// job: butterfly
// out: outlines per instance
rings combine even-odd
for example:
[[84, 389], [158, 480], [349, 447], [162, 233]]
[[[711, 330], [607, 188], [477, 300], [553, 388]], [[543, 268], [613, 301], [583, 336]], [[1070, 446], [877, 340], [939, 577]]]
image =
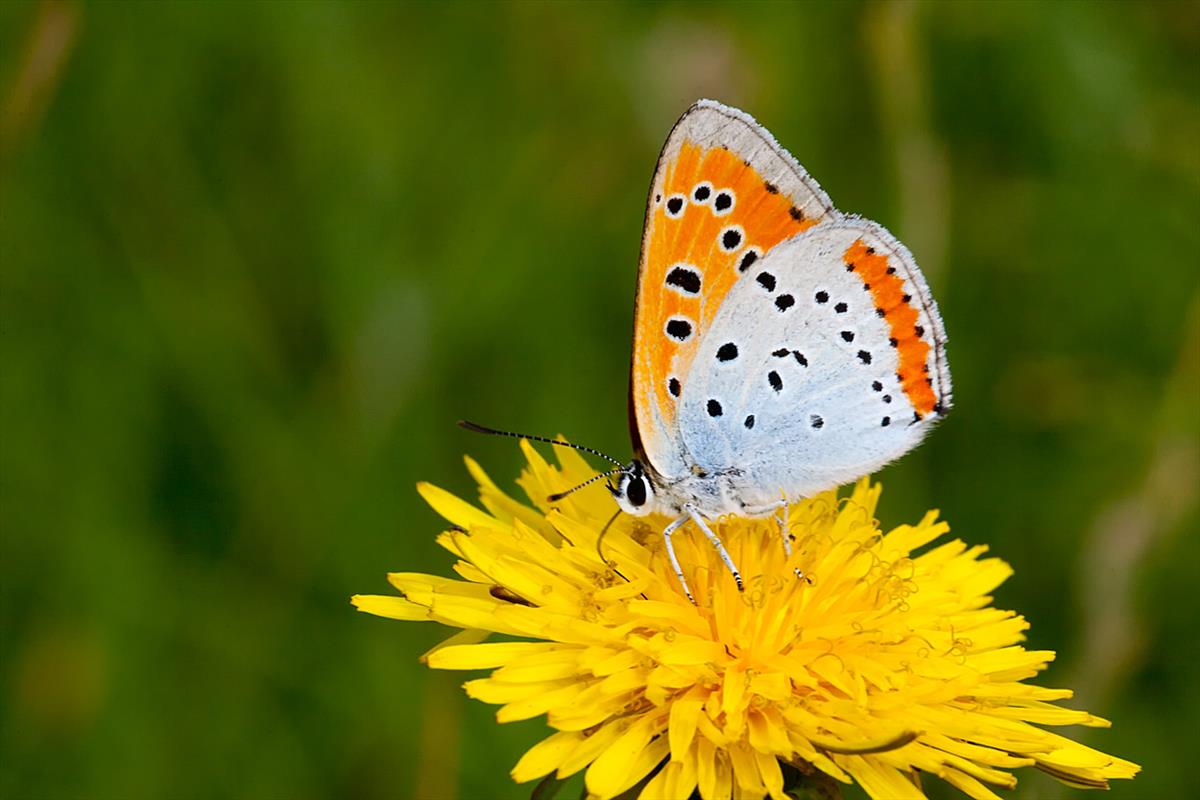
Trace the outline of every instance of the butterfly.
[[725, 515], [777, 518], [784, 548], [791, 554], [786, 525], [788, 504], [867, 475], [914, 448], [951, 406], [951, 381], [945, 351], [946, 337], [937, 306], [911, 253], [878, 223], [838, 211], [816, 181], [749, 114], [708, 99], [693, 104], [675, 124], [660, 154], [647, 202], [637, 285], [629, 402], [633, 460], [626, 465], [587, 447], [617, 466], [592, 480], [621, 475], [610, 489], [620, 510], [631, 515], [666, 514], [673, 520], [662, 530], [667, 553], [684, 593], [693, 597], [671, 543], [671, 535], [690, 521], [710, 540], [741, 589], [741, 573], [708, 523]]

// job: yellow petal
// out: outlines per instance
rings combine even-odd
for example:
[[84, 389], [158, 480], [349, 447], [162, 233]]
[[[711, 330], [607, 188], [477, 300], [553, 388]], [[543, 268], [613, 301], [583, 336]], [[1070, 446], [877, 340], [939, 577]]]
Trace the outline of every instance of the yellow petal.
[[1060, 748], [1049, 753], [1037, 756], [1037, 761], [1066, 769], [1076, 769], [1080, 768], [1101, 769], [1111, 764], [1114, 760], [1111, 756], [1080, 745]]
[[631, 650], [624, 650], [614, 651], [610, 648], [594, 648], [606, 654], [602, 660], [589, 664], [581, 661], [581, 666], [589, 669], [596, 676], [604, 676], [633, 667], [641, 663], [642, 659], [638, 652]]
[[664, 798], [685, 796], [672, 794], [668, 788], [672, 773], [671, 768], [679, 768], [679, 764], [668, 763], [651, 778], [642, 789], [638, 796], [638, 800], [663, 800]]
[[565, 758], [558, 768], [557, 774], [559, 778], [566, 778], [578, 771], [589, 764], [624, 732], [623, 723], [614, 721], [602, 726], [590, 735], [581, 740]]
[[783, 791], [784, 783], [782, 771], [776, 756], [759, 751], [755, 751], [754, 755], [757, 763], [757, 767], [763, 783], [772, 800], [788, 800], [788, 796]]
[[488, 643], [445, 647], [432, 654], [428, 664], [433, 668], [462, 670], [483, 669], [501, 666], [517, 658], [537, 653], [544, 653], [555, 650], [555, 645], [547, 643], [515, 642]]
[[582, 734], [575, 732], [556, 732], [535, 745], [522, 756], [511, 772], [514, 782], [523, 783], [541, 777], [557, 769], [564, 759], [584, 738]]
[[560, 682], [550, 685], [545, 684], [511, 683], [496, 680], [489, 678], [483, 678], [465, 682], [463, 686], [468, 696], [486, 703], [501, 705], [525, 700], [531, 697], [535, 697], [560, 686], [566, 685]]
[[729, 757], [735, 783], [746, 792], [760, 796], [765, 793], [766, 789], [760, 778], [757, 761], [750, 749], [744, 746], [736, 746], [725, 751]]
[[925, 795], [897, 769], [886, 765], [869, 756], [834, 756], [837, 763], [848, 771], [864, 790], [875, 800], [927, 800]]
[[750, 680], [749, 689], [750, 694], [758, 695], [772, 701], [781, 701], [791, 696], [792, 687], [787, 675], [777, 672], [769, 672], [753, 675]]
[[429, 657], [443, 648], [464, 645], [473, 645], [480, 644], [491, 635], [491, 631], [467, 628], [458, 632], [426, 651], [418, 660], [422, 663], [428, 664]]
[[786, 732], [786, 724], [774, 707], [768, 706], [760, 710], [752, 711], [748, 716], [748, 736], [750, 745], [757, 751], [783, 757], [790, 755], [792, 751]]
[[[523, 700], [510, 703], [501, 707], [496, 714], [497, 720], [502, 723], [533, 718], [561, 705], [566, 705], [572, 702], [583, 688], [578, 684], [573, 683], [555, 690], [541, 693], [533, 697]], [[533, 684], [522, 684], [529, 686]]]
[[686, 696], [675, 700], [671, 705], [669, 716], [669, 741], [673, 761], [680, 761], [690, 749], [696, 732], [697, 722], [701, 712], [704, 698], [699, 690], [694, 690]]
[[723, 747], [729, 744], [729, 739], [714, 723], [707, 713], [702, 712], [696, 717], [697, 730], [707, 742], [716, 746]]
[[947, 752], [984, 764], [1004, 768], [1013, 768], [1032, 765], [1036, 762], [1032, 758], [1016, 757], [999, 750], [970, 743], [951, 738], [938, 733], [926, 734], [922, 741], [926, 744]]
[[664, 797], [671, 798], [689, 798], [697, 788], [696, 748], [694, 746], [692, 752], [683, 762], [672, 762], [667, 764], [663, 771], [667, 774], [666, 789], [663, 795], [657, 797], [644, 795], [647, 800], [660, 800]]
[[414, 621], [430, 619], [428, 608], [411, 602], [403, 598], [394, 596], [364, 595], [354, 595], [351, 599], [354, 606], [361, 611], [378, 616], [401, 620]]
[[731, 765], [724, 751], [715, 749], [711, 743], [704, 739], [698, 739], [697, 769], [698, 787], [703, 800], [728, 800], [731, 794], [733, 782]]
[[646, 672], [641, 669], [634, 668], [609, 675], [599, 683], [599, 687], [604, 695], [617, 695], [646, 685]]
[[703, 638], [709, 634], [709, 626], [697, 612], [695, 606], [684, 607], [678, 603], [650, 600], [632, 600], [629, 604], [629, 611], [638, 616], [658, 620], [668, 621], [692, 634]]
[[453, 524], [468, 530], [475, 526], [497, 526], [501, 523], [452, 494], [430, 483], [422, 482], [417, 484], [417, 491], [430, 507], [442, 517]]
[[1002, 800], [1002, 798], [991, 790], [981, 782], [970, 776], [952, 769], [947, 769], [940, 776], [949, 783], [976, 800]]
[[[645, 750], [661, 725], [657, 719], [644, 716], [632, 725], [600, 754], [587, 770], [586, 785], [589, 792], [603, 798], [611, 797], [630, 787], [648, 772], [655, 764], [639, 763], [639, 755]], [[665, 742], [660, 742], [660, 749], [665, 751]], [[644, 771], [636, 772], [644, 765]]]
[[669, 746], [665, 737], [660, 736], [652, 740], [637, 756], [627, 775], [625, 782], [612, 787], [616, 794], [622, 794], [632, 787], [641, 780], [663, 761], [669, 755]]
[[1051, 725], [1058, 726], [1079, 724], [1097, 727], [1107, 727], [1107, 721], [1093, 716], [1086, 712], [1046, 705], [1039, 706], [1022, 706], [1000, 707], [990, 709], [989, 713], [1000, 718], [1021, 720], [1042, 725]]
[[388, 581], [409, 599], [422, 605], [428, 605], [432, 600], [432, 596], [436, 593], [484, 599], [489, 597], [488, 586], [419, 573], [388, 573]]
[[724, 647], [721, 643], [687, 636], [679, 636], [673, 644], [663, 650], [659, 657], [663, 664], [681, 666], [702, 664], [714, 662], [723, 662], [727, 660], [727, 654]]
[[493, 678], [510, 682], [533, 682], [555, 680], [579, 675], [579, 656], [581, 648], [568, 646], [555, 648], [542, 652], [535, 652], [516, 658], [494, 673]]
[[519, 634], [519, 631], [504, 623], [497, 613], [497, 608], [502, 604], [497, 601], [438, 594], [434, 596], [430, 606], [431, 616], [438, 620], [458, 627], [483, 629], [499, 633]]
[[498, 487], [475, 460], [468, 456], [463, 458], [468, 471], [479, 486], [481, 501], [495, 517], [508, 521], [518, 519], [543, 535], [553, 536], [553, 540], [557, 541], [558, 537], [540, 512], [512, 498]]

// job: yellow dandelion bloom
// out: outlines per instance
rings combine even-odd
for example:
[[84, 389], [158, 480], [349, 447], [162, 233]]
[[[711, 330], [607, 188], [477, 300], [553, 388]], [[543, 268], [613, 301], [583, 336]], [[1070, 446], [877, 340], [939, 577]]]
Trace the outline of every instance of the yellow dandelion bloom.
[[529, 466], [519, 481], [534, 507], [506, 496], [470, 458], [466, 464], [479, 485], [482, 510], [429, 484], [418, 486], [423, 498], [453, 525], [438, 541], [458, 558], [455, 579], [406, 572], [388, 576], [401, 596], [356, 596], [353, 603], [364, 612], [404, 620], [430, 620], [463, 630], [426, 655], [430, 668], [492, 671], [464, 685], [469, 696], [497, 706], [500, 723], [544, 715], [555, 732], [524, 754], [511, 773], [518, 782], [585, 771], [586, 788], [593, 798], [613, 798], [641, 784], [640, 798], [687, 798], [697, 789], [703, 799], [784, 797], [785, 771], [857, 783], [875, 799], [922, 798], [921, 773], [943, 779], [974, 798], [997, 798], [991, 787], [1012, 788], [1014, 767], [1033, 766], [1072, 786], [1104, 788], [1110, 779], [1134, 777], [1140, 767], [1043, 729], [1047, 725], [1109, 726], [1105, 719], [1055, 705], [1073, 692], [1027, 684], [1055, 655], [1050, 651], [1028, 651], [1019, 646], [1028, 623], [1019, 615], [990, 607], [990, 593], [1012, 573], [1009, 565], [955, 539], [930, 546], [949, 530], [931, 511], [918, 523], [882, 531], [874, 515], [881, 488], [864, 479], [843, 499], [832, 491], [790, 507], [793, 556], [786, 558], [775, 522], [729, 517], [715, 528], [747, 580], [742, 594], [706, 539], [689, 526], [675, 535], [677, 552], [697, 604], [686, 600], [666, 556], [659, 533], [667, 519], [618, 517], [597, 543], [614, 510], [605, 489], [586, 489], [550, 506], [543, 499], [595, 473], [575, 452], [563, 452], [556, 469], [522, 441]]

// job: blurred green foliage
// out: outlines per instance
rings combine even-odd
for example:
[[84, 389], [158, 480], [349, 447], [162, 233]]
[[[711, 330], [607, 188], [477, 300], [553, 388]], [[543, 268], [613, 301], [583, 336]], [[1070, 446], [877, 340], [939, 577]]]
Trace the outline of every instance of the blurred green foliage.
[[[441, 524], [411, 490], [419, 478], [472, 495], [459, 455], [471, 450], [503, 484], [517, 476], [516, 448], [456, 430], [456, 417], [571, 437], [626, 457], [626, 367], [644, 195], [659, 147], [676, 116], [696, 97], [712, 96], [755, 113], [824, 185], [841, 208], [877, 218], [909, 244], [928, 273], [950, 331], [957, 409], [922, 449], [885, 471], [883, 519], [893, 525], [939, 506], [960, 537], [989, 544], [1017, 570], [996, 601], [1031, 618], [1030, 646], [1060, 651], [1046, 684], [1078, 687], [1078, 705], [1116, 720], [1113, 730], [1070, 733], [1145, 765], [1142, 777], [1113, 789], [1116, 798], [1187, 796], [1200, 711], [1200, 640], [1195, 637], [1200, 414], [1200, 5], [1196, 3], [444, 4], [8, 2], [0, 5], [0, 556], [3, 570], [0, 795], [6, 798], [425, 798], [527, 796], [506, 771], [543, 730], [540, 722], [497, 727], [488, 708], [462, 698], [459, 675], [430, 674], [415, 659], [445, 632], [355, 614], [350, 594], [386, 591], [386, 570], [447, 571], [451, 558], [432, 543]], [[1065, 797], [1073, 792], [1022, 771], [1018, 797]]]

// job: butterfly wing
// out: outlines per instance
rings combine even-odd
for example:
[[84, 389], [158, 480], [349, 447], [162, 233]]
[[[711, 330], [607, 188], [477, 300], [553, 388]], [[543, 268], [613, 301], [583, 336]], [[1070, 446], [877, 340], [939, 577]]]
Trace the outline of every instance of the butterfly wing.
[[708, 329], [730, 290], [767, 252], [784, 240], [838, 214], [827, 196], [770, 134], [746, 114], [712, 101], [699, 101], [676, 123], [661, 153], [649, 195], [639, 269], [631, 377], [631, 435], [642, 461], [663, 476], [679, 475], [686, 468], [678, 445], [677, 406], [702, 332]]
[[945, 353], [945, 335], [937, 307], [910, 252], [877, 223], [857, 218], [833, 219], [774, 247], [735, 283], [699, 342], [679, 400], [678, 427], [683, 447], [705, 472], [730, 474], [739, 500], [751, 508], [779, 501], [782, 492], [792, 498], [813, 494], [870, 473], [916, 446], [931, 426], [950, 406], [951, 384]]

